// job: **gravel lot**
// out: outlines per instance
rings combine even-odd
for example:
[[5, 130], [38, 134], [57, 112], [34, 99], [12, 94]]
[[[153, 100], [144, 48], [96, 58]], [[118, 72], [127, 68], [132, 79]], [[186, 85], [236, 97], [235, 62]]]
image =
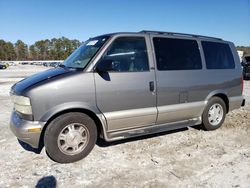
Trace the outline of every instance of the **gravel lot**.
[[79, 187], [250, 187], [250, 120], [250, 81], [244, 82], [244, 93], [247, 103], [245, 107], [229, 113], [223, 126], [219, 130], [208, 132], [191, 128], [168, 132], [156, 135], [137, 138], [110, 144], [106, 143], [101, 143], [95, 147], [88, 157], [76, 163], [70, 164], [59, 164], [52, 161], [47, 157], [44, 149], [40, 155], [25, 151], [17, 142], [16, 138], [10, 131], [8, 125], [12, 106], [8, 93], [12, 84], [26, 76], [45, 69], [43, 67], [27, 65], [17, 65], [5, 70], [0, 70], [0, 126], [1, 130], [0, 139], [0, 187]]

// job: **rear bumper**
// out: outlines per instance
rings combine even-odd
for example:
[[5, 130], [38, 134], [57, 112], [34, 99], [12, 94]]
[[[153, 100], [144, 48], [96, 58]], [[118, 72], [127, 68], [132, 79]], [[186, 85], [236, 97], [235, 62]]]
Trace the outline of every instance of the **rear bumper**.
[[[16, 112], [13, 111], [11, 116], [10, 123], [10, 128], [11, 130], [18, 139], [28, 144], [32, 147], [34, 148], [38, 148], [39, 147], [39, 143], [41, 132], [42, 129], [46, 122], [30, 121], [24, 120], [19, 117]], [[41, 131], [31, 132], [29, 131], [34, 128], [38, 128], [36, 129]]]
[[229, 111], [233, 111], [232, 110], [240, 108], [240, 107], [245, 105], [245, 100], [243, 96], [238, 96], [234, 97], [229, 97]]

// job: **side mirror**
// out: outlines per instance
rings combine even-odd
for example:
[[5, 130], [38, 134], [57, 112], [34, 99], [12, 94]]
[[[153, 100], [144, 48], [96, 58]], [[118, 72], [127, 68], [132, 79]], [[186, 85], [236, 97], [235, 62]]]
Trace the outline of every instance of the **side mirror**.
[[96, 68], [96, 72], [101, 73], [105, 73], [110, 71], [114, 71], [115, 70], [114, 67], [114, 61], [109, 59], [104, 59], [102, 60], [98, 63], [98, 64]]

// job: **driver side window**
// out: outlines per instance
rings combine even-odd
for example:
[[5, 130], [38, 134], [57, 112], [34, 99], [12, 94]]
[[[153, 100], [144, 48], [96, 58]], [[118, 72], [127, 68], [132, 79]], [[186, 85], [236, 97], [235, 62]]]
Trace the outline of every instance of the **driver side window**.
[[113, 42], [104, 55], [101, 59], [100, 65], [98, 65], [98, 66], [107, 68], [105, 69], [112, 72], [138, 72], [149, 71], [148, 58], [146, 45], [145, 38], [143, 37], [120, 37]]

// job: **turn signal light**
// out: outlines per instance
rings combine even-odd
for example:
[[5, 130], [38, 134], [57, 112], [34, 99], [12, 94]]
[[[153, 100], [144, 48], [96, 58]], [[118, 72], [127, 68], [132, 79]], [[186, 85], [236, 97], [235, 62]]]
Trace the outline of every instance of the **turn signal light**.
[[37, 132], [41, 132], [41, 128], [32, 128], [28, 129], [28, 132], [34, 132], [32, 133]]

